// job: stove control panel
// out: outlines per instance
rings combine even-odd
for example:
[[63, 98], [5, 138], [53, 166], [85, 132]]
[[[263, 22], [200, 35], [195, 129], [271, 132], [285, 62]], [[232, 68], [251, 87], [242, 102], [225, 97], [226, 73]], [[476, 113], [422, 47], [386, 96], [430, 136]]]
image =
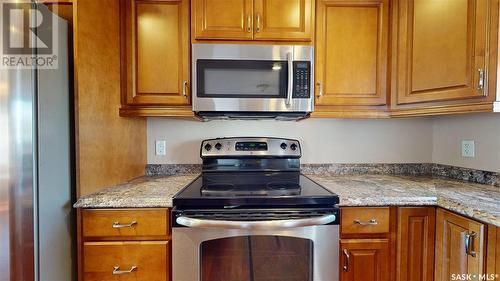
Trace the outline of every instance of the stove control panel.
[[301, 154], [300, 144], [298, 140], [277, 138], [255, 137], [247, 137], [243, 138], [221, 138], [204, 140], [201, 145], [201, 158], [214, 157], [285, 157], [300, 158]]

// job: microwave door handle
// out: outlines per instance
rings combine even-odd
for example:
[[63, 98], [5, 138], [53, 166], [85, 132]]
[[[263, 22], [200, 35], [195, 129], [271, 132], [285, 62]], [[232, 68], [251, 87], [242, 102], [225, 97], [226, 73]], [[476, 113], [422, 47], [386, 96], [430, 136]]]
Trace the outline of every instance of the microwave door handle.
[[289, 106], [291, 105], [292, 101], [293, 85], [294, 83], [293, 78], [294, 80], [293, 71], [293, 56], [291, 52], [289, 52], [288, 54], [287, 52], [288, 70], [288, 85], [286, 101], [286, 105]]
[[323, 225], [331, 223], [336, 220], [336, 216], [332, 214], [310, 218], [299, 219], [281, 220], [253, 221], [236, 221], [220, 220], [200, 219], [183, 216], [177, 217], [176, 222], [181, 225], [193, 228], [207, 228], [230, 229], [244, 229], [255, 230], [278, 229], [282, 229], [302, 227]]

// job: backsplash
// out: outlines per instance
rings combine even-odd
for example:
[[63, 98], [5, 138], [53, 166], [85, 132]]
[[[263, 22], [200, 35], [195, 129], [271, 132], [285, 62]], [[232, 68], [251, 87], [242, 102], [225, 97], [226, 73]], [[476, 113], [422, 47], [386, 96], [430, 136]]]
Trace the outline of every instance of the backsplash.
[[[301, 169], [303, 174], [326, 174], [335, 175], [358, 174], [375, 174], [425, 176], [430, 176], [442, 178], [458, 180], [476, 183], [492, 185], [500, 187], [500, 173], [479, 170], [439, 164], [425, 163], [408, 163], [381, 164], [367, 163], [365, 164], [302, 164]], [[148, 164], [144, 173], [148, 176], [183, 174], [196, 174], [201, 172], [201, 164]]]

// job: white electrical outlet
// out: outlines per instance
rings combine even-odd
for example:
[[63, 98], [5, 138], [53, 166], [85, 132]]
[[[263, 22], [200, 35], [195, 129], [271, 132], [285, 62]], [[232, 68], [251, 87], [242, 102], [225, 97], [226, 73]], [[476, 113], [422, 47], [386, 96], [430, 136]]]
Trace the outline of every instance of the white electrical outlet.
[[462, 140], [461, 151], [462, 149], [462, 157], [466, 157], [471, 158], [475, 157], [475, 144], [474, 140]]
[[166, 140], [156, 140], [155, 145], [155, 154], [158, 156], [165, 156], [166, 154]]

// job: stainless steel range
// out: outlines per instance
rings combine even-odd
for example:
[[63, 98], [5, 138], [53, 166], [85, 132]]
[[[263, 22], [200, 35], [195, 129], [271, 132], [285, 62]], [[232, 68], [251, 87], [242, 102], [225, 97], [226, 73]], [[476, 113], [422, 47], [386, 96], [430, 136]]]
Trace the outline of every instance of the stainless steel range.
[[301, 146], [297, 140], [273, 138], [221, 138], [202, 141], [201, 156], [203, 163], [202, 174], [174, 197], [172, 217], [173, 225], [173, 281], [179, 281], [337, 281], [339, 258], [339, 221], [338, 196], [300, 173]]

